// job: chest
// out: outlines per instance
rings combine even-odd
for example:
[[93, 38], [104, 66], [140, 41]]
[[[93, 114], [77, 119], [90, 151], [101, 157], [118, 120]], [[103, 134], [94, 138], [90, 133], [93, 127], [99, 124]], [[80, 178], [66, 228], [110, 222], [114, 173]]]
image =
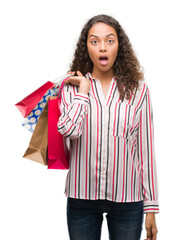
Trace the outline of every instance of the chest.
[[101, 85], [102, 90], [104, 98], [105, 99], [106, 99], [108, 92], [110, 88], [110, 82], [109, 84]]

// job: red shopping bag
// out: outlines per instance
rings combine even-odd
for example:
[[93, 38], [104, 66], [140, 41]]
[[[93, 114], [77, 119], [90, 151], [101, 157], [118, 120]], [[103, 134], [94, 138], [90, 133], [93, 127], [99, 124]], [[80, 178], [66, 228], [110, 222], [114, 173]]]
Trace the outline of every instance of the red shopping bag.
[[48, 169], [69, 169], [69, 152], [65, 142], [65, 137], [58, 132], [57, 127], [57, 123], [59, 118], [61, 114], [60, 112], [60, 108], [61, 98], [56, 98], [48, 101]]
[[27, 115], [31, 112], [41, 99], [47, 91], [48, 90], [54, 86], [54, 83], [53, 83], [49, 81], [47, 82], [39, 88], [30, 94], [22, 100], [15, 104], [15, 105], [19, 110], [23, 116], [23, 117], [27, 117]]

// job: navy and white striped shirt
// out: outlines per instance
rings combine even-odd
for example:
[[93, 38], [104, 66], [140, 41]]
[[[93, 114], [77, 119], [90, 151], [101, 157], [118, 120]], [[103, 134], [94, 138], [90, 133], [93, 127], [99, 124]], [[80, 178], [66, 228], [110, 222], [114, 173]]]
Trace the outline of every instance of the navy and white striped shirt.
[[112, 78], [106, 98], [104, 96], [101, 84], [98, 79], [93, 79], [90, 73], [86, 73], [86, 77], [90, 80], [90, 89], [87, 95], [78, 93], [79, 87], [68, 84], [64, 85], [62, 93], [61, 112], [61, 116], [58, 122], [58, 131], [70, 141], [70, 168], [68, 172], [66, 180], [65, 193], [67, 197], [92, 200], [103, 199], [118, 202], [131, 202], [144, 200], [144, 213], [151, 212], [159, 213], [158, 194], [158, 188], [156, 164], [154, 145], [154, 132], [152, 107], [150, 95], [146, 81], [140, 81], [138, 90], [131, 96], [130, 100], [120, 100], [116, 77]]

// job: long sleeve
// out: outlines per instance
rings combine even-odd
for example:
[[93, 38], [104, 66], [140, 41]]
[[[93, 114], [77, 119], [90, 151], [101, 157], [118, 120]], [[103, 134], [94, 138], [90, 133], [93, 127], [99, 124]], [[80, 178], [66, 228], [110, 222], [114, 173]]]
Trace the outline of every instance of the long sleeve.
[[58, 130], [63, 136], [68, 137], [71, 139], [74, 139], [79, 138], [82, 133], [83, 129], [83, 122], [88, 112], [89, 99], [88, 95], [79, 93], [74, 93], [74, 91], [70, 91], [70, 86], [66, 85], [63, 87], [62, 94], [61, 104], [60, 107], [61, 115], [58, 122], [57, 126]]
[[140, 113], [139, 126], [138, 133], [137, 138], [138, 136], [137, 146], [138, 150], [138, 154], [141, 167], [141, 179], [142, 187], [144, 202], [144, 213], [151, 212], [159, 213], [158, 192], [158, 184], [157, 175], [156, 162], [154, 144], [154, 134], [153, 115], [151, 99], [148, 87], [147, 88], [147, 89], [142, 106]]

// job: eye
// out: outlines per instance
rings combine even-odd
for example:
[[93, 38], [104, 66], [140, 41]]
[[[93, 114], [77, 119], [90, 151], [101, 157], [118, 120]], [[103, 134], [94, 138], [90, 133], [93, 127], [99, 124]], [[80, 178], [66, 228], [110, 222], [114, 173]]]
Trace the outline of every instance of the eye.
[[94, 40], [90, 42], [94, 45], [97, 44], [97, 40]]
[[110, 40], [112, 39], [108, 40], [108, 43], [112, 44], [113, 42], [114, 44], [114, 40]]

